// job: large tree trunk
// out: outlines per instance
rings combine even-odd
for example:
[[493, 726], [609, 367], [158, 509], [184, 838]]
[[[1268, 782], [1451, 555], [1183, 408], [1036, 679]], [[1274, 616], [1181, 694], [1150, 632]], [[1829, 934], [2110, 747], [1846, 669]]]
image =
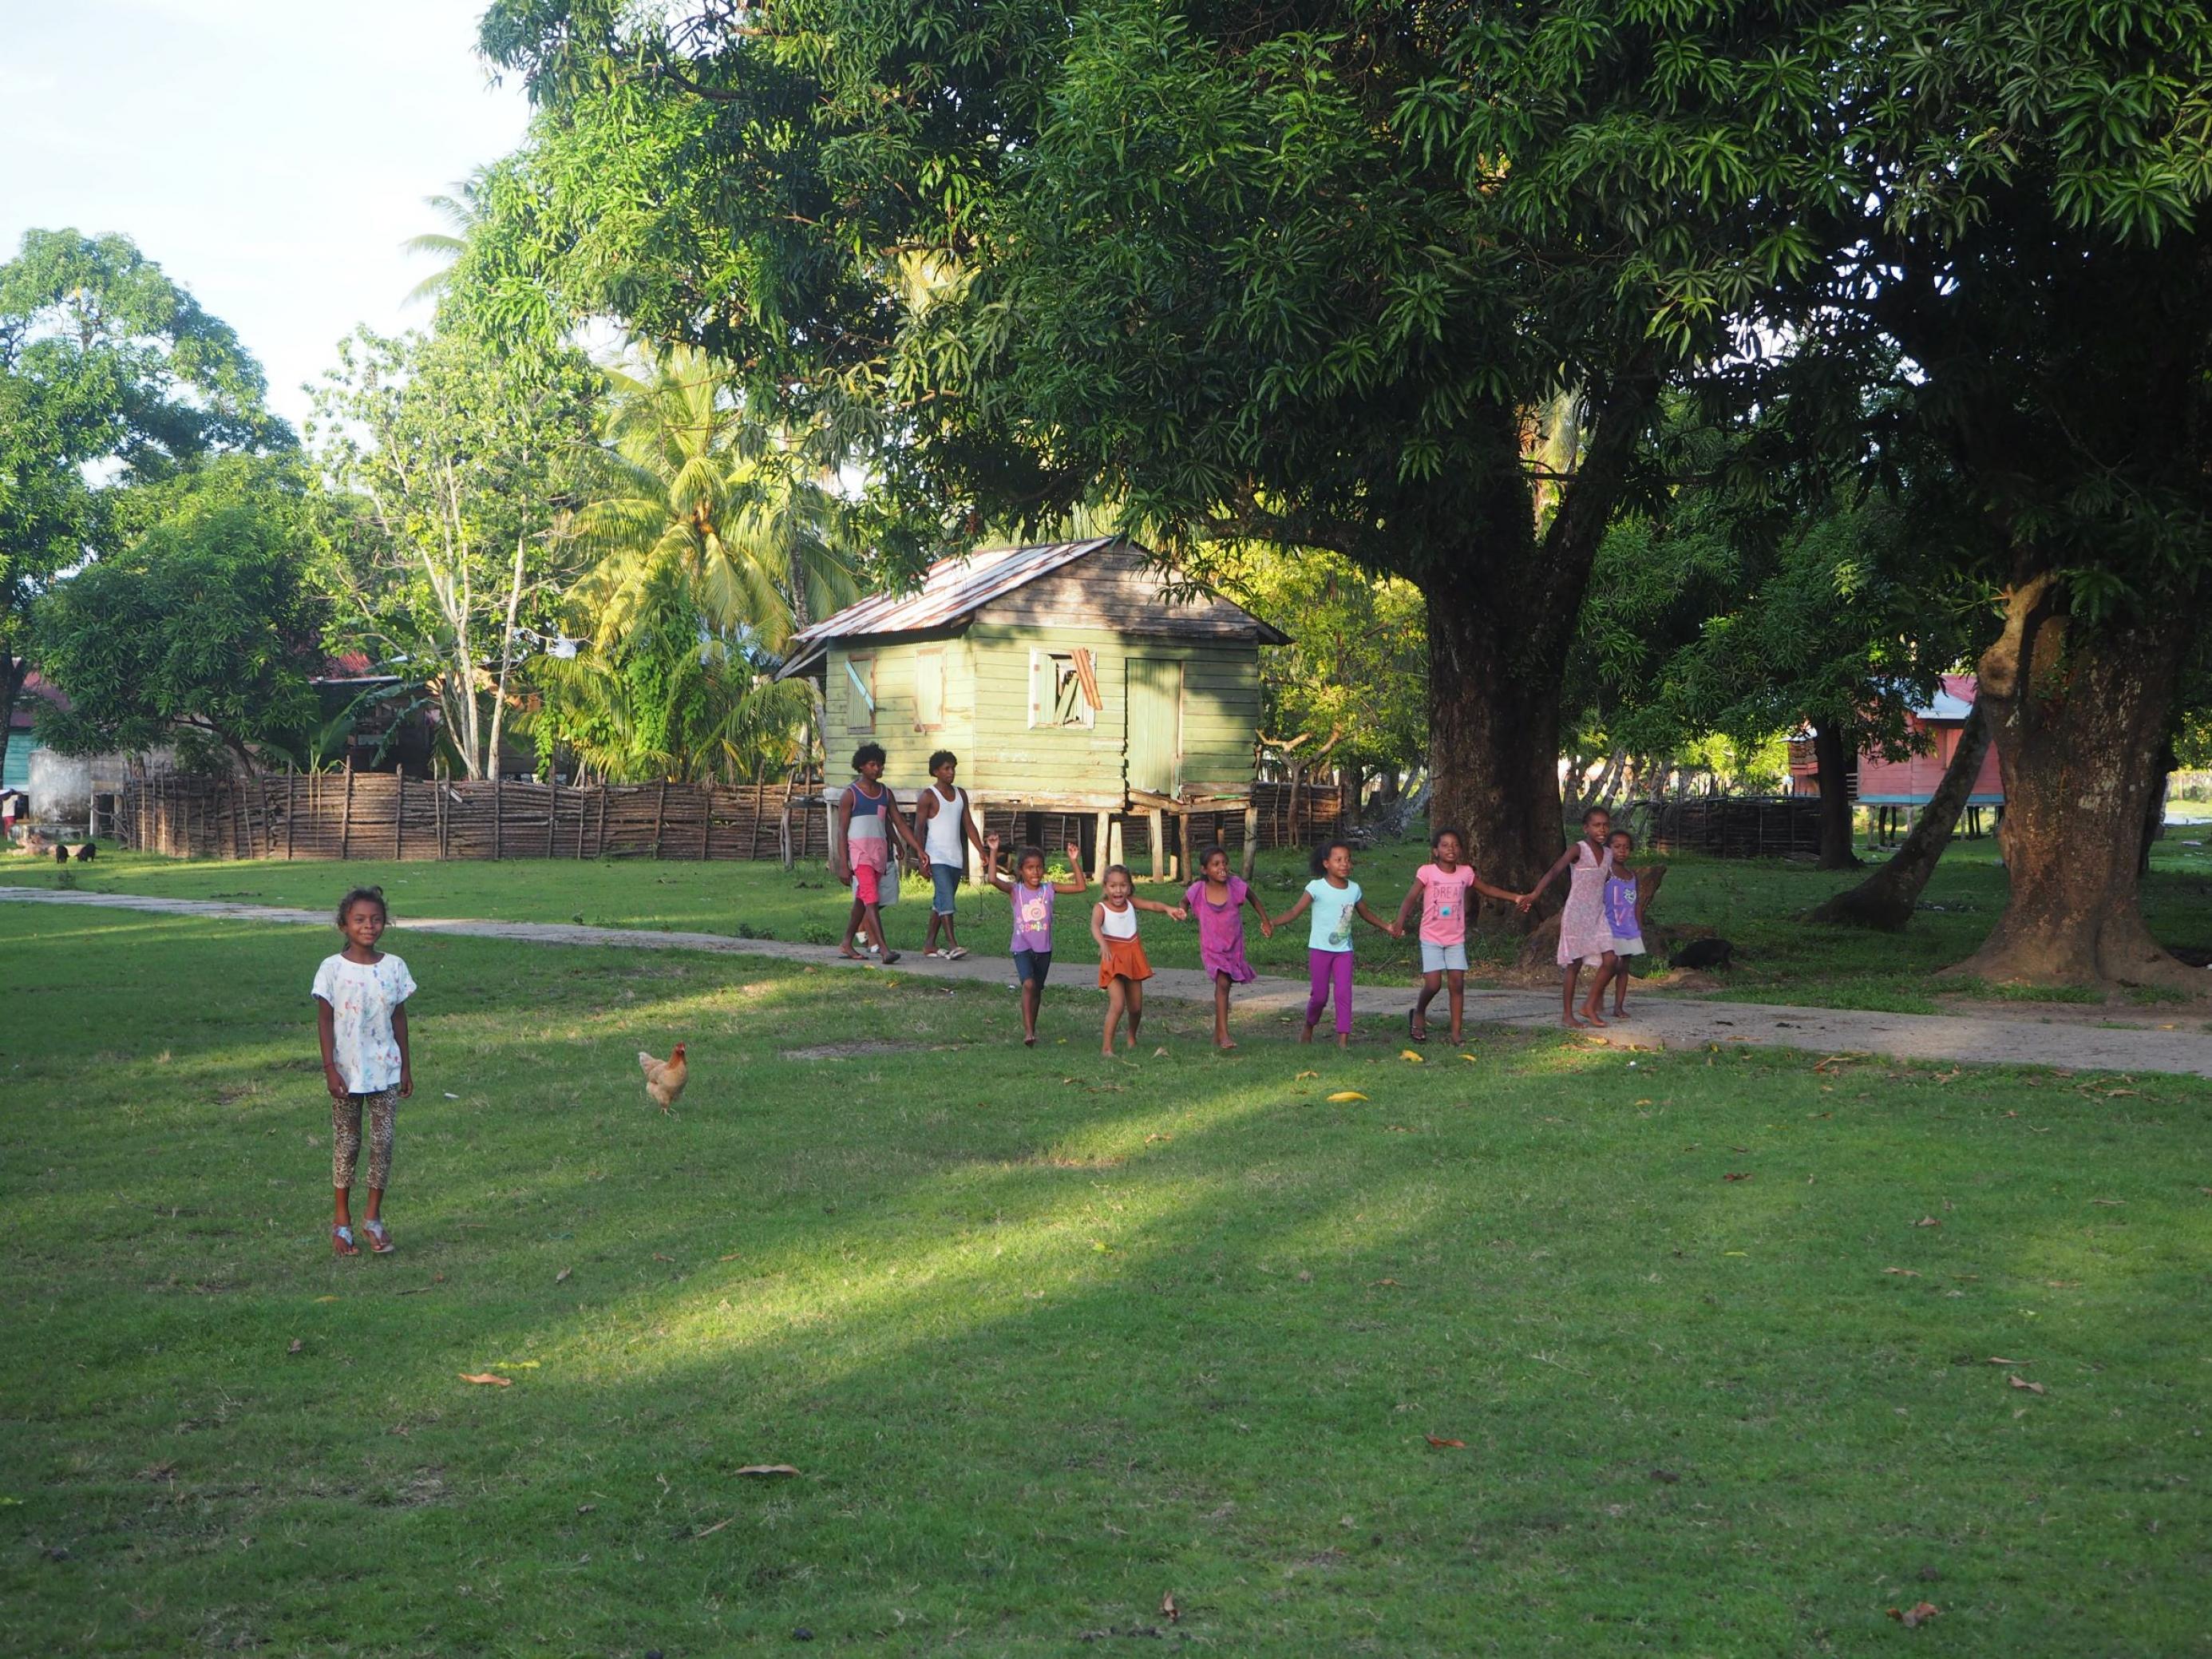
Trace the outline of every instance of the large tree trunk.
[[[1427, 603], [1431, 825], [1461, 830], [1470, 860], [1486, 882], [1522, 891], [1539, 881], [1564, 845], [1559, 767], [1564, 676], [1592, 566], [1656, 395], [1656, 375], [1639, 359], [1594, 406], [1601, 411], [1558, 507], [1540, 538], [1520, 459], [1520, 422], [1500, 411], [1499, 463], [1475, 489], [1470, 514], [1441, 556], [1436, 548], [1405, 573], [1419, 585]], [[1528, 913], [1486, 900], [1477, 915], [1480, 926], [1525, 931], [1559, 902], [1556, 886], [1547, 904]]]
[[1810, 912], [1807, 920], [1899, 931], [1908, 925], [1920, 895], [1949, 842], [1979, 772], [1990, 741], [1989, 726], [1978, 702], [1961, 726], [1956, 748], [1927, 806], [1919, 812], [1900, 850], [1863, 882], [1832, 896]]
[[1814, 749], [1820, 793], [1820, 848], [1816, 867], [1824, 870], [1853, 869], [1862, 864], [1855, 851], [1852, 809], [1848, 784], [1851, 757], [1844, 747], [1840, 729], [1834, 721], [1822, 718], [1814, 725]]
[[2004, 983], [2092, 987], [2160, 985], [2200, 992], [2204, 978], [2155, 945], [2141, 919], [2136, 866], [2145, 813], [2183, 657], [2197, 621], [2188, 603], [2157, 605], [2139, 619], [2093, 629], [2069, 616], [2061, 580], [2046, 571], [2017, 585], [2008, 595], [2005, 631], [1981, 658], [1978, 700], [1998, 750], [2007, 803], [1998, 832], [2011, 882], [2006, 910], [1980, 951], [1948, 972]]

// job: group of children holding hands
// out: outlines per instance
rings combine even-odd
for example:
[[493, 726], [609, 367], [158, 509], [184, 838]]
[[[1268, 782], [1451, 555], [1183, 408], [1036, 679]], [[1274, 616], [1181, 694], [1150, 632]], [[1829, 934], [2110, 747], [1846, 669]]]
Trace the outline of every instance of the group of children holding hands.
[[[1428, 1008], [1441, 991], [1448, 994], [1452, 1042], [1462, 1039], [1468, 910], [1473, 894], [1527, 908], [1562, 872], [1571, 877], [1557, 955], [1564, 973], [1562, 1018], [1566, 1025], [1598, 1024], [1604, 989], [1614, 987], [1613, 1017], [1625, 1014], [1626, 957], [1643, 952], [1641, 884], [1627, 865], [1633, 839], [1600, 808], [1584, 815], [1583, 833], [1528, 893], [1516, 894], [1486, 884], [1465, 860], [1463, 837], [1441, 829], [1394, 919], [1368, 907], [1346, 842], [1333, 840], [1314, 851], [1311, 881], [1283, 915], [1273, 916], [1218, 846], [1206, 848], [1177, 905], [1137, 896], [1127, 866], [1109, 865], [1089, 924], [1098, 952], [1097, 982], [1108, 997], [1101, 1052], [1113, 1055], [1118, 1030], [1127, 1048], [1137, 1046], [1151, 968], [1138, 933], [1139, 912], [1198, 923], [1200, 965], [1214, 982], [1214, 1044], [1228, 1050], [1231, 988], [1258, 977], [1246, 957], [1244, 909], [1253, 911], [1263, 937], [1308, 914], [1310, 986], [1302, 1040], [1308, 1042], [1333, 1001], [1338, 1045], [1351, 1041], [1354, 918], [1400, 939], [1418, 912], [1422, 980], [1407, 1022], [1412, 1041], [1426, 1041]], [[856, 958], [855, 937], [864, 935], [885, 963], [899, 960], [884, 942], [879, 911], [893, 835], [929, 868], [935, 890], [926, 954], [950, 961], [966, 956], [955, 934], [954, 902], [969, 847], [981, 853], [991, 884], [1009, 897], [1024, 1044], [1035, 1045], [1042, 997], [1053, 960], [1055, 899], [1088, 891], [1079, 846], [1068, 844], [1069, 879], [1049, 879], [1042, 850], [1023, 846], [1002, 872], [999, 836], [980, 836], [952, 755], [939, 751], [910, 828], [881, 778], [885, 754], [872, 743], [854, 756], [855, 781], [840, 799], [835, 870], [854, 893], [842, 954]], [[397, 1103], [414, 1091], [405, 1004], [416, 988], [404, 961], [378, 948], [390, 916], [380, 889], [360, 888], [347, 893], [336, 915], [344, 948], [319, 964], [313, 985], [325, 1085], [332, 1103], [335, 1252], [360, 1254], [349, 1206], [365, 1119], [369, 1136], [368, 1197], [360, 1229], [373, 1253], [396, 1249], [380, 1212], [392, 1160]], [[1592, 975], [1578, 1015], [1575, 998], [1583, 969]]]
[[[1111, 864], [1103, 873], [1103, 897], [1091, 907], [1091, 932], [1099, 953], [1098, 983], [1109, 996], [1101, 1052], [1113, 1054], [1118, 1030], [1133, 1048], [1143, 1018], [1143, 982], [1152, 975], [1138, 934], [1139, 911], [1198, 922], [1200, 964], [1214, 982], [1214, 1044], [1232, 1049], [1228, 1018], [1231, 987], [1258, 977], [1245, 957], [1243, 909], [1250, 908], [1264, 938], [1309, 912], [1310, 992], [1302, 1041], [1309, 1041], [1333, 1000], [1339, 1045], [1351, 1040], [1353, 917], [1400, 939], [1419, 910], [1422, 985], [1407, 1018], [1409, 1038], [1425, 1042], [1429, 1006], [1440, 992], [1448, 994], [1452, 1042], [1462, 1041], [1468, 909], [1474, 894], [1527, 909], [1562, 872], [1571, 878], [1557, 957], [1564, 971], [1562, 1021], [1570, 1026], [1605, 1024], [1599, 1011], [1606, 987], [1614, 988], [1613, 1015], [1625, 1018], [1627, 973], [1621, 958], [1642, 952], [1640, 884], [1627, 863], [1634, 842], [1601, 807], [1585, 815], [1583, 836], [1527, 894], [1486, 884], [1467, 862], [1459, 831], [1440, 829], [1394, 921], [1370, 910], [1352, 872], [1352, 848], [1340, 840], [1316, 849], [1305, 891], [1281, 917], [1272, 916], [1219, 847], [1206, 848], [1179, 905], [1138, 897], [1127, 867]], [[932, 786], [921, 793], [910, 829], [882, 779], [886, 752], [872, 742], [854, 755], [854, 781], [839, 797], [832, 870], [854, 894], [841, 955], [863, 960], [859, 941], [886, 965], [900, 959], [884, 939], [879, 908], [894, 834], [932, 877], [934, 895], [925, 954], [949, 961], [966, 956], [955, 934], [954, 905], [969, 847], [981, 854], [989, 883], [1007, 895], [1013, 912], [1012, 950], [1025, 1044], [1034, 1046], [1043, 988], [1050, 971], [1055, 898], [1089, 890], [1079, 846], [1066, 847], [1072, 879], [1048, 880], [1044, 852], [1027, 846], [1013, 853], [1010, 872], [1000, 869], [1000, 837], [979, 835], [967, 793], [956, 785], [957, 757], [942, 750], [931, 757]], [[1593, 970], [1579, 1013], [1576, 993], [1584, 968]]]

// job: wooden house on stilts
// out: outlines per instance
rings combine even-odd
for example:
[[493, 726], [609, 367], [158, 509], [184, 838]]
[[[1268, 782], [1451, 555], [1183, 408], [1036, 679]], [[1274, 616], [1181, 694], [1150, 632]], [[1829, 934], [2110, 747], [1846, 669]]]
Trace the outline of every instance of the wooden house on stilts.
[[1176, 878], [1189, 868], [1194, 822], [1241, 817], [1247, 869], [1256, 842], [1252, 806], [1260, 700], [1259, 648], [1288, 642], [1270, 623], [1218, 597], [1193, 593], [1148, 550], [1119, 537], [979, 551], [933, 564], [917, 592], [866, 599], [797, 635], [780, 678], [807, 675], [821, 682], [831, 776], [853, 749], [872, 739], [888, 752], [887, 779], [909, 803], [934, 750], [952, 750], [978, 811], [1013, 815], [1021, 839], [1041, 840], [1046, 815], [1073, 818], [1091, 869], [1122, 859], [1126, 832], [1141, 818], [1154, 878]]

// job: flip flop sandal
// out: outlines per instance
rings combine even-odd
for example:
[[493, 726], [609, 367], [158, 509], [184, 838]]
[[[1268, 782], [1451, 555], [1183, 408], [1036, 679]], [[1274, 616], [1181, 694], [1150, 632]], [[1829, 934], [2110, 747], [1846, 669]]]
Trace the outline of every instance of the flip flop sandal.
[[335, 1255], [341, 1256], [354, 1256], [360, 1253], [358, 1246], [355, 1243], [350, 1227], [333, 1225], [331, 1232]]
[[969, 953], [965, 948], [955, 946], [940, 952], [945, 961], [955, 961], [963, 959]]
[[388, 1254], [396, 1250], [396, 1244], [392, 1241], [380, 1219], [363, 1223], [363, 1230], [368, 1236], [371, 1249], [374, 1254]]
[[901, 953], [895, 951], [887, 951], [882, 953], [881, 962], [887, 966], [896, 962], [901, 959]]
[[1418, 1043], [1425, 1043], [1428, 1040], [1428, 1034], [1425, 1024], [1417, 1028], [1415, 1013], [1409, 1010], [1407, 1018], [1409, 1041]]

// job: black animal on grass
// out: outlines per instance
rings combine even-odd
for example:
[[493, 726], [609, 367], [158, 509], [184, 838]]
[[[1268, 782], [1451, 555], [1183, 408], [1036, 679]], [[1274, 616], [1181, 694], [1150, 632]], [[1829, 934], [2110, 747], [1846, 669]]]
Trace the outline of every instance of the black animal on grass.
[[1732, 967], [1733, 943], [1723, 939], [1710, 938], [1689, 941], [1669, 958], [1670, 968], [1697, 970], [1725, 970]]
[[75, 861], [82, 862], [93, 861], [96, 856], [97, 848], [94, 843], [88, 842], [76, 848], [72, 855]]

